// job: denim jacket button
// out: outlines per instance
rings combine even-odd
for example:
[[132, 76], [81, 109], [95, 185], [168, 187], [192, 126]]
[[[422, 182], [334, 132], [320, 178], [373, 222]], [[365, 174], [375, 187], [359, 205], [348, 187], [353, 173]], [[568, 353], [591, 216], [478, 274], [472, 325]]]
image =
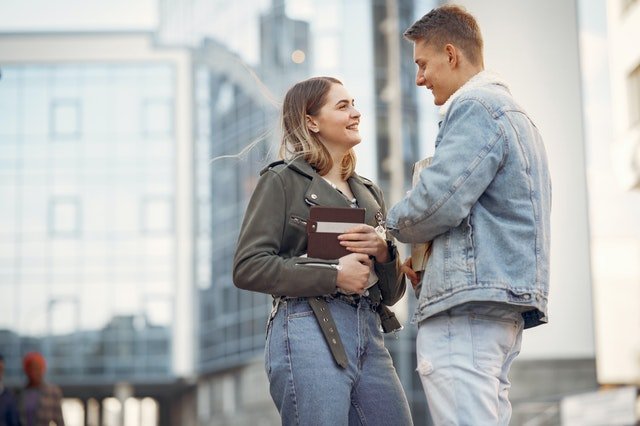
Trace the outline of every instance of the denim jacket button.
[[531, 295], [529, 294], [524, 294], [523, 297], [523, 299], [528, 300], [532, 299], [531, 298]]

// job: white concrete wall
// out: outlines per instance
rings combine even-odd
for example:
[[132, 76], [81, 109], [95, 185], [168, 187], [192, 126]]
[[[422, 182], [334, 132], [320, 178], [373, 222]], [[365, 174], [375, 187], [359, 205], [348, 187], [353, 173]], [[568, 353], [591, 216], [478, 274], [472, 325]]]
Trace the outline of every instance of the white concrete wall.
[[604, 155], [600, 164], [594, 165], [590, 171], [591, 202], [593, 215], [592, 226], [592, 241], [594, 300], [596, 319], [596, 346], [598, 379], [600, 383], [626, 383], [640, 385], [640, 222], [640, 189], [629, 189], [640, 180], [640, 170], [632, 166], [632, 155], [640, 155], [640, 125], [633, 126], [629, 120], [629, 96], [640, 97], [640, 93], [628, 92], [627, 80], [629, 73], [640, 64], [640, 3], [636, 1], [624, 11], [620, 0], [608, 0], [607, 5], [609, 71], [611, 87], [611, 119], [613, 123], [612, 140], [600, 141]]

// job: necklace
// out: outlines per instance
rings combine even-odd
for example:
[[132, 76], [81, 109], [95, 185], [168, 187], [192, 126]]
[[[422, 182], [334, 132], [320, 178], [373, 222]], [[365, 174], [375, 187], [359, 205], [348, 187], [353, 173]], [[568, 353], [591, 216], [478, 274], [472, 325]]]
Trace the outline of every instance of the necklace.
[[336, 184], [335, 184], [325, 177], [323, 175], [323, 179], [333, 188], [339, 193], [350, 203], [351, 207], [357, 207], [357, 201], [356, 197], [350, 198], [342, 191], [338, 188]]

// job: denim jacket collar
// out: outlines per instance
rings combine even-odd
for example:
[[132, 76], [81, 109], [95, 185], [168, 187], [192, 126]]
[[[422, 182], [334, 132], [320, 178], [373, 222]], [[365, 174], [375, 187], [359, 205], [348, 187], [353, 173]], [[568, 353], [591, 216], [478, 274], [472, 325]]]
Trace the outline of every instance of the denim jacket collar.
[[492, 84], [500, 85], [509, 90], [508, 84], [496, 73], [491, 71], [483, 70], [472, 77], [449, 97], [445, 103], [440, 107], [439, 111], [441, 116], [445, 116], [453, 101], [462, 94], [471, 90], [484, 86]]

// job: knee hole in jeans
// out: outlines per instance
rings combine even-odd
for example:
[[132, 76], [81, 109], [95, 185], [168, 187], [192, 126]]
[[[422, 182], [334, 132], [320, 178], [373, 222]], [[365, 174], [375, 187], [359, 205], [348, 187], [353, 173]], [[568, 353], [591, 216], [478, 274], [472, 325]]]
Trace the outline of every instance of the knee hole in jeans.
[[420, 359], [417, 366], [416, 370], [420, 376], [426, 376], [430, 374], [434, 371], [434, 368], [432, 362], [426, 359]]

